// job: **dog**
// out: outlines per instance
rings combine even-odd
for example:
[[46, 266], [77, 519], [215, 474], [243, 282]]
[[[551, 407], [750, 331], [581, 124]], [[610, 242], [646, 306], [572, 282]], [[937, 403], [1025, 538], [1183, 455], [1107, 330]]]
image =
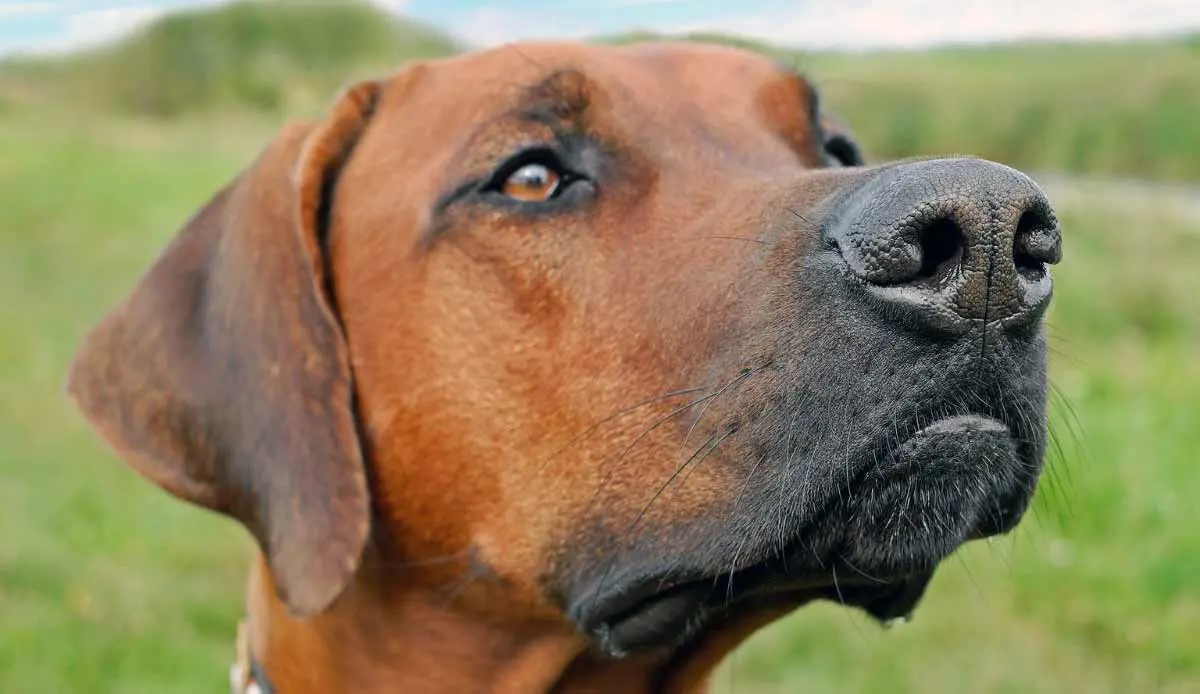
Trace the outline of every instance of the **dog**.
[[405, 67], [391, 76], [349, 86], [317, 123], [287, 123], [251, 164], [192, 216], [123, 301], [86, 334], [71, 366], [67, 390], [96, 430], [135, 470], [174, 496], [238, 521], [256, 541], [258, 556], [249, 573], [239, 692], [701, 692], [720, 660], [753, 632], [815, 600], [835, 600], [887, 622], [911, 614], [940, 562], [965, 542], [1009, 532], [1020, 522], [1039, 481], [1046, 444], [1047, 352], [1044, 319], [1063, 242], [1054, 210], [1030, 177], [1000, 164], [967, 156], [872, 163], [805, 76], [752, 52], [702, 43], [660, 42], [619, 47], [557, 42], [525, 42]]

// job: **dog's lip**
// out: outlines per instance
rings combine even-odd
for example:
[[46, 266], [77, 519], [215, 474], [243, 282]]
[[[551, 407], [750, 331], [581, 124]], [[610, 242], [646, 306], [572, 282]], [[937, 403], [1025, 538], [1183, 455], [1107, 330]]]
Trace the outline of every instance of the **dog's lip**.
[[616, 656], [670, 640], [678, 631], [685, 630], [688, 619], [700, 609], [707, 600], [711, 589], [711, 578], [676, 583], [666, 587], [654, 581], [636, 586], [631, 590], [615, 596], [598, 609], [582, 625], [598, 642], [602, 650]]
[[[719, 571], [699, 571], [669, 579], [658, 575], [624, 583], [585, 603], [585, 609], [575, 612], [576, 621], [582, 631], [592, 636], [603, 651], [615, 656], [687, 638], [692, 630], [751, 605], [803, 604], [815, 600], [826, 599], [861, 608], [882, 622], [908, 616], [932, 573], [867, 576], [836, 559], [820, 567], [796, 565], [793, 560], [804, 552], [799, 537], [795, 544], [765, 559]], [[914, 594], [911, 588], [915, 581], [922, 589]]]
[[[1036, 462], [1029, 459], [1029, 444], [1007, 423], [988, 414], [970, 412], [943, 416], [922, 426], [911, 429], [907, 435], [891, 441], [877, 457], [878, 463], [862, 475], [855, 483], [874, 490], [903, 489], [916, 481], [927, 485], [932, 481], [973, 475], [982, 463], [994, 470], [1001, 469], [1015, 470], [1032, 466]], [[968, 541], [987, 537], [1005, 530], [1001, 528], [986, 530], [980, 526], [972, 530], [964, 540]]]
[[932, 435], [957, 434], [986, 431], [1006, 434], [1010, 431], [1007, 426], [995, 419], [979, 414], [970, 413], [942, 418], [918, 430], [914, 436], [925, 435]]
[[881, 458], [887, 462], [884, 467], [876, 469], [862, 481], [869, 482], [882, 476], [893, 479], [914, 472], [914, 467], [921, 459], [921, 450], [940, 440], [944, 441], [972, 437], [993, 439], [997, 445], [1003, 445], [1014, 437], [1009, 426], [993, 417], [977, 413], [964, 413], [941, 417], [924, 426], [917, 428], [908, 435], [889, 445]]
[[[660, 580], [647, 581], [614, 594], [580, 621], [581, 629], [595, 640], [600, 650], [616, 658], [648, 648], [681, 643], [695, 631], [738, 612], [758, 607], [799, 606], [815, 600], [826, 600], [861, 609], [883, 624], [909, 619], [933, 572], [892, 577], [887, 580], [862, 577], [846, 567], [794, 576], [781, 573], [776, 559], [753, 565], [719, 576], [711, 576], [668, 584]], [[730, 581], [735, 581], [736, 588], [730, 589]]]
[[[803, 604], [813, 600], [828, 600], [860, 608], [885, 625], [909, 618], [933, 575], [933, 567], [922, 567], [891, 575], [865, 576], [848, 564], [840, 565], [836, 553], [826, 565], [802, 570], [786, 569], [786, 557], [798, 557], [796, 548], [788, 548], [775, 557], [726, 569], [722, 572], [697, 572], [667, 580], [660, 576], [628, 583], [591, 603], [585, 614], [577, 614], [577, 623], [597, 640], [603, 650], [615, 655], [672, 640], [719, 614], [762, 602]], [[1013, 445], [1014, 433], [1006, 423], [982, 413], [960, 413], [920, 419], [926, 422], [885, 443], [883, 465], [863, 474], [855, 484], [902, 484], [914, 471], [912, 467], [931, 463], [921, 455], [928, 448], [957, 440], [994, 438], [998, 445]]]
[[712, 575], [697, 574], [681, 575], [671, 579], [660, 576], [653, 576], [631, 581], [615, 581], [612, 589], [593, 596], [576, 614], [576, 619], [586, 631], [610, 628], [614, 625], [627, 623], [645, 611], [660, 608], [659, 602], [673, 603], [682, 601], [684, 597], [696, 598], [704, 589], [705, 584], [713, 581]]
[[719, 576], [712, 575], [668, 583], [662, 580], [648, 580], [617, 591], [601, 601], [580, 620], [580, 627], [595, 639], [600, 649], [613, 656], [679, 641], [691, 630], [700, 627], [717, 612], [726, 611], [738, 607], [747, 598], [773, 600], [794, 599], [797, 603], [821, 597], [820, 592], [828, 582], [803, 580], [767, 582], [757, 586], [739, 589], [734, 596], [726, 596], [730, 576], [741, 576], [763, 567], [753, 566]]

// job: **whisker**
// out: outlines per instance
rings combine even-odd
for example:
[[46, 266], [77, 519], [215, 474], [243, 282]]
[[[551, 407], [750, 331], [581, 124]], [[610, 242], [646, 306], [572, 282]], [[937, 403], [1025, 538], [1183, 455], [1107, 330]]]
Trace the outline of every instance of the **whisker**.
[[[713, 448], [720, 444], [720, 439], [713, 443], [716, 438], [715, 434], [709, 437], [689, 458], [676, 468], [667, 481], [658, 488], [651, 498], [643, 507], [632, 522], [622, 534], [628, 538], [647, 513], [654, 503], [688, 465], [711, 443]], [[614, 552], [607, 562], [594, 596], [598, 597], [603, 594], [603, 589], [616, 562], [616, 553]]]
[[[831, 570], [834, 587], [836, 595], [840, 604], [845, 607], [849, 607], [841, 590], [836, 565], [831, 565]], [[871, 647], [871, 642], [861, 628], [855, 617], [853, 612], [847, 611], [847, 616], [850, 622], [864, 643]]]
[[[1066, 513], [1066, 518], [1075, 517], [1075, 508], [1071, 497], [1070, 490], [1074, 485], [1070, 473], [1070, 466], [1066, 455], [1062, 446], [1056, 429], [1050, 426], [1047, 431], [1052, 453], [1046, 466], [1059, 493], [1058, 501], [1061, 505], [1061, 511]], [[1067, 484], [1065, 487], [1059, 475], [1060, 467], [1067, 476]], [[1065, 527], [1065, 519], [1059, 514], [1059, 531]]]
[[374, 560], [374, 564], [382, 568], [394, 570], [412, 569], [433, 566], [442, 566], [461, 561], [469, 557], [470, 550], [466, 548], [457, 552], [415, 560], [404, 560], [396, 561], [379, 558]]
[[[712, 434], [685, 460], [677, 466], [670, 476], [657, 490], [639, 512], [624, 534], [627, 538], [627, 542], [632, 542], [631, 536], [654, 504], [669, 487], [680, 479], [680, 475], [693, 469], [738, 430], [733, 428], [719, 436]], [[768, 367], [770, 362], [761, 366], [744, 370], [716, 391], [705, 396], [697, 401], [706, 400], [705, 410], [716, 399], [728, 393], [732, 388]], [[612, 569], [615, 559], [615, 554], [608, 562], [595, 595], [602, 595], [602, 589]], [[688, 437], [692, 434], [704, 413], [700, 413], [688, 432]], [[589, 503], [589, 509], [599, 494], [599, 489]], [[687, 440], [685, 435], [685, 443], [681, 445], [681, 454]], [[670, 571], [678, 567], [677, 561]]]
[[697, 459], [695, 453], [677, 467], [664, 484], [659, 487], [635, 518], [633, 522], [626, 531], [627, 535], [632, 533], [653, 505], [678, 477], [693, 461], [700, 462], [719, 446], [725, 440], [730, 436], [736, 433], [736, 430], [731, 430], [720, 436], [713, 435], [707, 440], [713, 443], [705, 450], [703, 443], [696, 453], [704, 450], [703, 454]]
[[770, 245], [768, 242], [761, 239], [731, 236], [713, 235], [715, 236], [710, 236], [700, 237], [701, 240], [711, 239], [737, 241], [763, 245]]
[[966, 560], [964, 553], [960, 551], [954, 553], [955, 557], [962, 568], [968, 579], [974, 588], [977, 595], [981, 600], [984, 596], [983, 591], [970, 568]]
[[[670, 488], [685, 470], [695, 467], [712, 453], [726, 440], [737, 432], [737, 428], [733, 428], [719, 436], [713, 434], [690, 456], [672, 472], [668, 478], [655, 492], [647, 503], [642, 508], [624, 533], [627, 537], [631, 537], [644, 518], [656, 502], [666, 490]], [[611, 558], [600, 583], [603, 586], [614, 562]], [[678, 566], [677, 562], [672, 569]], [[598, 595], [602, 591], [597, 591]]]
[[733, 502], [732, 507], [734, 510], [740, 503], [743, 495], [757, 471], [766, 458], [763, 454], [756, 462], [748, 474], [746, 479], [740, 489]]
[[1083, 367], [1087, 366], [1087, 362], [1079, 357], [1071, 351], [1059, 347], [1053, 344], [1048, 344], [1047, 347], [1049, 354], [1058, 359], [1060, 359], [1076, 367]]
[[837, 573], [837, 569], [836, 565], [831, 565], [831, 573], [836, 596], [839, 602], [842, 606], [847, 607], [848, 605], [841, 591], [839, 579]]
[[651, 433], [671, 419], [678, 416], [689, 409], [718, 396], [720, 392], [708, 394], [679, 407], [658, 419], [636, 436], [633, 440], [611, 463], [607, 465], [605, 475], [595, 489], [585, 509], [583, 516], [588, 518], [597, 499], [611, 481], [619, 465], [638, 443]]
[[696, 419], [691, 425], [680, 446], [680, 454], [685, 449], [691, 436], [713, 402], [731, 388], [753, 375], [768, 367], [770, 363], [750, 369], [744, 369], [739, 375], [732, 379], [721, 388], [713, 394], [713, 399], [709, 400], [698, 414]]
[[1078, 414], [1071, 400], [1063, 390], [1051, 380], [1050, 385], [1052, 402], [1060, 407], [1064, 417], [1063, 421], [1072, 440], [1081, 450], [1079, 452], [1083, 462], [1092, 459], [1092, 454], [1088, 441], [1084, 434], [1083, 427]]
[[846, 558], [845, 556], [838, 552], [838, 557], [843, 564], [861, 577], [878, 584], [885, 585], [889, 582], [888, 581], [878, 578], [867, 573], [857, 567]]
[[733, 601], [734, 583], [734, 578], [738, 568], [738, 564], [741, 554], [749, 540], [749, 536], [743, 535], [731, 560], [729, 566], [728, 576], [726, 580], [725, 603], [727, 610]]
[[793, 215], [804, 222], [815, 226], [817, 223], [812, 219], [806, 216], [793, 208], [789, 207], [786, 210]]
[[566, 442], [563, 446], [552, 453], [544, 460], [535, 466], [533, 474], [529, 476], [524, 484], [528, 484], [545, 470], [547, 466], [568, 449], [599, 428], [619, 417], [644, 407], [666, 400], [703, 391], [703, 387], [695, 387], [672, 391], [655, 396], [621, 409], [592, 424]]
[[[727, 580], [726, 601], [727, 607], [732, 599], [734, 576], [738, 567], [738, 561], [748, 539], [748, 537], [743, 537], [730, 563], [729, 575]], [[730, 510], [730, 517], [734, 512], [740, 504], [742, 497], [759, 468], [766, 458], [763, 454], [752, 467], [734, 500]]]

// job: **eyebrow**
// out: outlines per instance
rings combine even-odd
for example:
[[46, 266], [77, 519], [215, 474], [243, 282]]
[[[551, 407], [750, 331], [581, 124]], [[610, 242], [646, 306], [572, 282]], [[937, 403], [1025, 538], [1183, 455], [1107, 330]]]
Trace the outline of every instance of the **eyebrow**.
[[554, 72], [537, 83], [523, 89], [516, 108], [506, 115], [524, 121], [531, 121], [555, 129], [565, 126], [584, 127], [585, 118], [592, 103], [593, 83], [582, 72], [572, 69], [562, 69]]
[[[522, 88], [513, 108], [480, 126], [480, 131], [514, 122], [532, 123], [544, 126], [560, 139], [567, 136], [566, 131], [585, 129], [588, 110], [592, 103], [593, 83], [580, 71], [571, 69], [557, 70], [536, 83]], [[441, 217], [449, 207], [472, 191], [480, 184], [482, 177], [473, 177], [460, 183], [439, 196], [433, 207], [433, 219]], [[430, 243], [438, 234], [434, 232], [423, 234], [422, 244]]]

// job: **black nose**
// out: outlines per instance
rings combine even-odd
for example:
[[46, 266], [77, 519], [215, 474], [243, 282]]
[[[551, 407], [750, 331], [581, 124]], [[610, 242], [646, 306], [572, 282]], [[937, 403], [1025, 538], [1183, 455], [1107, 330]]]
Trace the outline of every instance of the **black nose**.
[[827, 232], [852, 274], [889, 308], [901, 310], [906, 320], [959, 334], [978, 324], [1009, 326], [1026, 324], [1042, 314], [1052, 294], [1052, 280], [1047, 266], [1061, 259], [1061, 234], [1053, 210], [1038, 186], [1026, 175], [997, 163], [973, 159], [944, 159], [903, 164], [882, 171], [844, 202]]

